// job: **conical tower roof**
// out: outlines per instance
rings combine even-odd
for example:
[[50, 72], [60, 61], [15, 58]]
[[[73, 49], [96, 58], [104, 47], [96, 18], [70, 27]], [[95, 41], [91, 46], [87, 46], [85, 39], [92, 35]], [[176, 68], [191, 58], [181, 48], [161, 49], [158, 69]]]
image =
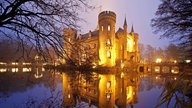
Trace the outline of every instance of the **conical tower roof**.
[[134, 32], [134, 29], [132, 24], [131, 32]]
[[127, 26], [126, 16], [124, 22], [124, 27]]

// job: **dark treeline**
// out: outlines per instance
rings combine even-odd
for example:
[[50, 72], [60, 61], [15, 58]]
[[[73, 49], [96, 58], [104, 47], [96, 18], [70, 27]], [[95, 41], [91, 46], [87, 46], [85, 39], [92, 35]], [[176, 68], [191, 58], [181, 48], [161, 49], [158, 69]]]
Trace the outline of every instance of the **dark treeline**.
[[23, 46], [18, 40], [14, 39], [10, 40], [6, 39], [2, 39], [1, 41], [0, 39], [0, 61], [3, 62], [12, 62], [27, 61], [25, 62], [33, 60], [35, 58], [36, 52], [34, 48], [30, 45], [26, 43], [23, 43]]

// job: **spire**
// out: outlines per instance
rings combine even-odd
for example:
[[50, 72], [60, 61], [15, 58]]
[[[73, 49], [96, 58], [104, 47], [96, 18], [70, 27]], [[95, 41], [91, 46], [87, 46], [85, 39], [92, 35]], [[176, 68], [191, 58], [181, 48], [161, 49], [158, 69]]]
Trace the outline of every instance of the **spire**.
[[131, 32], [134, 32], [133, 23], [132, 25]]
[[125, 32], [127, 32], [127, 25], [126, 16], [125, 18], [123, 27]]
[[127, 26], [126, 16], [124, 22], [124, 27]]

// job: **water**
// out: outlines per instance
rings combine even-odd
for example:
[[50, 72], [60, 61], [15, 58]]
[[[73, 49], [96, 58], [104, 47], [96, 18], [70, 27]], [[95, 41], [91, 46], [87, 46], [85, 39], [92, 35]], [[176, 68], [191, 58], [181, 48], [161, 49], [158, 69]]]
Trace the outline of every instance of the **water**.
[[[28, 107], [29, 108], [33, 108], [41, 106], [46, 106], [46, 102], [50, 102], [53, 100], [55, 101], [55, 104], [58, 100], [62, 99], [62, 82], [61, 75], [57, 73], [54, 73], [46, 71], [47, 72], [39, 72], [42, 74], [38, 74], [43, 77], [36, 78], [37, 72], [4, 72], [0, 73], [0, 108], [24, 108]], [[56, 100], [53, 99], [55, 99], [56, 97]]]
[[[95, 77], [92, 79], [85, 75], [83, 75], [78, 72], [74, 74], [68, 74], [59, 72], [47, 71], [40, 71], [34, 70], [29, 72], [21, 72], [23, 71], [14, 72], [8, 71], [0, 73], [0, 108], [38, 108], [47, 107], [54, 108], [65, 107], [88, 108], [98, 108], [96, 107], [105, 108], [117, 107], [136, 108], [154, 108], [158, 102], [158, 98], [162, 91], [166, 78], [159, 75], [144, 75], [140, 74], [139, 76], [132, 73], [120, 73], [116, 75], [112, 74], [91, 74]], [[163, 108], [166, 106], [164, 105], [159, 108]], [[84, 79], [89, 79], [87, 81]]]

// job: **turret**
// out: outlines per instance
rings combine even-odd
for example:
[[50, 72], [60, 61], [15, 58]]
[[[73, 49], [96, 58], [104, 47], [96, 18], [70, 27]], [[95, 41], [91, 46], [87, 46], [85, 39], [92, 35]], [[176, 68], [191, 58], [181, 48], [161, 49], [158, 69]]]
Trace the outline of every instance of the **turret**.
[[100, 13], [98, 17], [99, 31], [99, 57], [100, 61], [99, 64], [101, 65], [103, 64], [107, 66], [114, 66], [115, 64], [115, 30], [116, 18], [116, 14], [114, 12], [110, 11], [104, 11]]

